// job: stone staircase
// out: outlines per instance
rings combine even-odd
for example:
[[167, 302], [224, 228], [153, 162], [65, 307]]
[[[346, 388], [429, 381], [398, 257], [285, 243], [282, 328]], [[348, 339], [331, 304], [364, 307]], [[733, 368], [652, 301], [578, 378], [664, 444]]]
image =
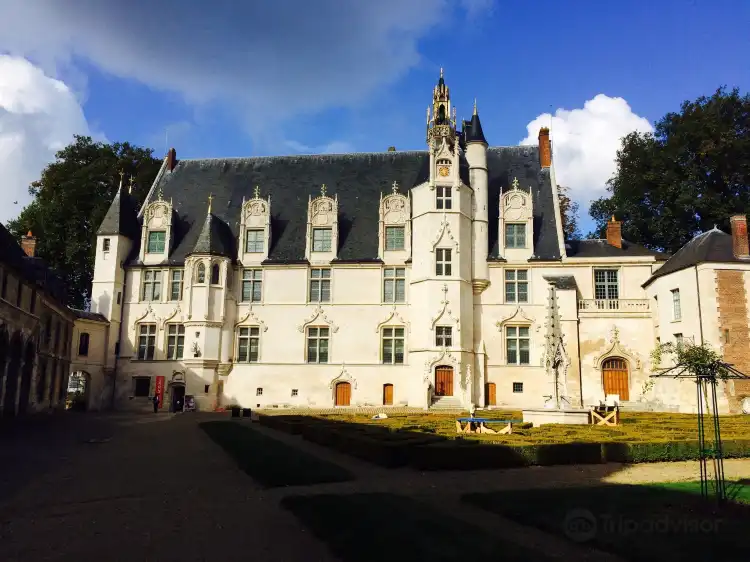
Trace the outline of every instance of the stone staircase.
[[431, 409], [440, 410], [452, 410], [461, 411], [466, 410], [462, 404], [459, 398], [454, 396], [441, 396], [439, 397], [434, 397], [432, 400]]

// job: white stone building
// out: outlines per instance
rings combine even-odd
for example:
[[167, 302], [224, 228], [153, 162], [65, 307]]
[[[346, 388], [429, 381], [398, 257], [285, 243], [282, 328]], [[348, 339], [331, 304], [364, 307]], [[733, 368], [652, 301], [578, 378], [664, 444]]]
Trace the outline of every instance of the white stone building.
[[[427, 116], [427, 151], [178, 161], [173, 148], [168, 154], [143, 206], [138, 210], [122, 186], [98, 232], [91, 310], [108, 318], [99, 337], [106, 347], [101, 376], [115, 381], [115, 406], [148, 406], [149, 397], [163, 390], [165, 408], [189, 393], [203, 410], [231, 404], [253, 407], [411, 406], [427, 408], [475, 404], [517, 408], [542, 406], [557, 394], [568, 404], [586, 406], [616, 393], [625, 404], [638, 402], [651, 369], [649, 357], [657, 338], [653, 292], [662, 290], [663, 279], [643, 287], [668, 257], [622, 240], [619, 221], [608, 224], [607, 239], [564, 242], [549, 131], [541, 128], [538, 146], [489, 147], [476, 112], [457, 129], [448, 89], [441, 74]], [[690, 394], [668, 391], [658, 403], [665, 408], [691, 410]], [[554, 369], [561, 373], [555, 389]]]

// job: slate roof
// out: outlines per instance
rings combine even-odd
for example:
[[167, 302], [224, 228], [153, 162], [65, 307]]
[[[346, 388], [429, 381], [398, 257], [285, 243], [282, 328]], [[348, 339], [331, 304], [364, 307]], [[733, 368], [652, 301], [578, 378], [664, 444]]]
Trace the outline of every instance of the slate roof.
[[574, 276], [566, 275], [562, 275], [560, 276], [543, 276], [544, 279], [549, 282], [554, 284], [558, 289], [565, 290], [577, 290], [577, 284]]
[[15, 238], [6, 228], [1, 222], [0, 224], [0, 262], [9, 265], [18, 271], [24, 271], [24, 259], [26, 255]]
[[644, 283], [643, 287], [647, 286], [659, 277], [703, 263], [750, 263], [750, 259], [740, 259], [734, 256], [732, 236], [718, 229], [714, 228], [695, 237], [681, 248]]
[[130, 194], [124, 192], [120, 186], [97, 232], [97, 235], [117, 235], [121, 234], [132, 240], [138, 240], [140, 237], [140, 228], [137, 215], [138, 213], [136, 205]]
[[99, 313], [95, 313], [73, 308], [71, 306], [70, 310], [75, 314], [77, 318], [94, 321], [103, 322], [107, 323], [108, 322], [107, 318], [103, 315]]
[[237, 255], [234, 242], [234, 236], [226, 223], [215, 217], [212, 213], [208, 213], [202, 227], [199, 232], [191, 253], [200, 253], [223, 256], [232, 258]]
[[643, 246], [622, 240], [622, 248], [618, 248], [609, 244], [605, 239], [589, 239], [585, 240], [574, 240], [566, 242], [566, 253], [568, 257], [582, 258], [619, 257], [635, 257], [652, 256], [659, 260], [666, 260], [669, 256], [669, 254], [651, 250]]
[[480, 142], [487, 144], [478, 114], [474, 113], [470, 121], [464, 121], [462, 133], [464, 143], [475, 142]]

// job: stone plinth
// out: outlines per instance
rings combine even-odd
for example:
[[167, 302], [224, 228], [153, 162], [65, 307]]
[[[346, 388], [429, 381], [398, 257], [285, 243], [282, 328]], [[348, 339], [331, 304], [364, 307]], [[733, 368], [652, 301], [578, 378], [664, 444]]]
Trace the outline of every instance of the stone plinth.
[[583, 409], [547, 409], [541, 408], [537, 409], [522, 410], [523, 419], [524, 423], [532, 423], [534, 427], [538, 427], [543, 424], [565, 424], [586, 425], [590, 423], [590, 414], [589, 410]]

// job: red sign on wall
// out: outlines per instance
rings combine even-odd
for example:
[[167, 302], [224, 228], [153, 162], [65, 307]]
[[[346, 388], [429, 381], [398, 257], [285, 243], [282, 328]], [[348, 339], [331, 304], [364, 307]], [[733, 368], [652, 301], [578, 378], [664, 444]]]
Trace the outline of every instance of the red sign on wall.
[[159, 399], [159, 406], [160, 410], [163, 406], [164, 394], [165, 376], [157, 376], [155, 386], [155, 394]]

